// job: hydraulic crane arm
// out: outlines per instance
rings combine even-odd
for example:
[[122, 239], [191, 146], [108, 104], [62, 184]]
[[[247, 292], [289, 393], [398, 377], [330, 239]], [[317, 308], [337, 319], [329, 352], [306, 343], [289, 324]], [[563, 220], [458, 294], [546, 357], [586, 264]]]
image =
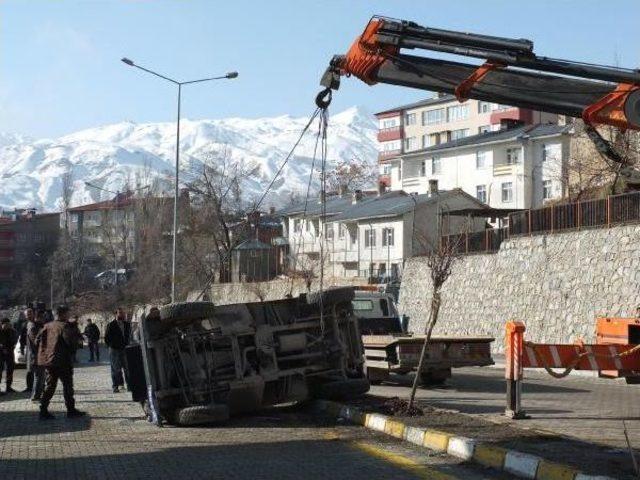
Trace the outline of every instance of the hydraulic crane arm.
[[[454, 94], [461, 101], [470, 98], [583, 118], [587, 125], [602, 124], [611, 125], [623, 130], [628, 129], [640, 130], [640, 70], [634, 70], [539, 57], [533, 53], [533, 42], [525, 39], [513, 39], [422, 27], [414, 23], [373, 16], [362, 35], [355, 41], [346, 55], [335, 55], [320, 84], [337, 90], [341, 75], [353, 75], [371, 85], [378, 82]], [[484, 59], [485, 63], [480, 66], [440, 59], [421, 57], [402, 53], [401, 49], [420, 49]]]

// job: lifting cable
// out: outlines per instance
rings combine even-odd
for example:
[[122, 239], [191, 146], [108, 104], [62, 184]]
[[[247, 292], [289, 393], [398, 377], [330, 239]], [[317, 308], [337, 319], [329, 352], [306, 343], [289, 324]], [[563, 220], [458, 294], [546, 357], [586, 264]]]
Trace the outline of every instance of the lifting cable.
[[[332, 90], [328, 88], [321, 91], [316, 97], [315, 102], [317, 107], [304, 127], [296, 141], [288, 153], [272, 179], [253, 209], [254, 211], [258, 211], [262, 203], [292, 156], [315, 119], [320, 115], [323, 120], [317, 134], [316, 143], [314, 150], [313, 166], [315, 160], [318, 141], [322, 136], [324, 144], [321, 149], [323, 157], [322, 164], [323, 177], [325, 172], [326, 152], [326, 138], [327, 110], [332, 98]], [[215, 272], [209, 279], [198, 296], [196, 301], [203, 297], [215, 279]], [[311, 176], [307, 190], [307, 200], [311, 181]], [[323, 200], [323, 214], [326, 213], [326, 207]], [[305, 199], [305, 214], [306, 212], [307, 202]], [[313, 172], [313, 167], [312, 165], [311, 175]], [[324, 124], [324, 134], [322, 129]], [[321, 281], [321, 291], [322, 289], [322, 279]]]

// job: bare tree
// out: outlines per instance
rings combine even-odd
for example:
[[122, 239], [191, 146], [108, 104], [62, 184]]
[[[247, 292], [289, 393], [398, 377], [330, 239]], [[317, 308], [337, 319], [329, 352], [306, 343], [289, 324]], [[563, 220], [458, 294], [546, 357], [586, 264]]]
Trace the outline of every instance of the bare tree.
[[[252, 210], [242, 197], [242, 186], [258, 173], [260, 167], [246, 163], [242, 160], [232, 160], [225, 148], [221, 152], [211, 151], [201, 160], [191, 173], [193, 179], [188, 185], [189, 191], [194, 195], [190, 229], [192, 239], [200, 238], [200, 242], [193, 241], [192, 247], [207, 245], [208, 255], [214, 254], [208, 262], [214, 261], [218, 272], [218, 281], [223, 282], [230, 281], [231, 263], [231, 253], [234, 247], [246, 238], [246, 213]], [[206, 265], [208, 260], [201, 254], [201, 248], [191, 248], [192, 268], [199, 262]], [[189, 255], [189, 245], [185, 245], [185, 253]]]
[[423, 245], [424, 254], [432, 283], [431, 287], [429, 315], [425, 327], [425, 336], [420, 355], [416, 373], [410, 394], [408, 406], [408, 411], [413, 408], [417, 388], [420, 382], [424, 361], [431, 339], [433, 330], [437, 324], [442, 300], [442, 288], [451, 274], [452, 268], [461, 253], [461, 249], [464, 233], [457, 235], [450, 235], [443, 238], [438, 238], [442, 230], [442, 216], [438, 215], [437, 226], [438, 237], [436, 241], [429, 241], [426, 236], [417, 240]]
[[357, 157], [355, 157], [349, 161], [340, 160], [327, 174], [326, 184], [328, 192], [341, 192], [352, 191], [371, 187], [375, 184], [376, 176], [375, 168], [365, 160]]

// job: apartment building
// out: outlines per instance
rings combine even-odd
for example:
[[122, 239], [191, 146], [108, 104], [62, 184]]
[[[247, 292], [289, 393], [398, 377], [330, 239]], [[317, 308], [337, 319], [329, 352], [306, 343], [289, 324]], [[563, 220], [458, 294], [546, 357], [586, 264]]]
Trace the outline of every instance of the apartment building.
[[59, 213], [38, 214], [34, 209], [19, 209], [11, 212], [0, 211], [0, 306], [14, 295], [19, 287], [22, 275], [41, 275], [44, 270], [48, 270], [47, 262], [56, 248], [59, 237]]
[[379, 156], [381, 167], [381, 174], [385, 174], [387, 162], [397, 156], [451, 141], [511, 126], [541, 123], [558, 123], [559, 115], [475, 100], [467, 100], [461, 104], [453, 95], [439, 94], [434, 97], [418, 102], [379, 112], [376, 114], [379, 124], [378, 140], [380, 145]]
[[567, 166], [569, 155], [572, 126], [552, 124], [534, 124], [478, 134], [431, 146], [397, 156], [387, 161], [388, 171], [386, 187], [393, 191], [399, 190], [420, 194], [427, 193], [430, 180], [437, 180], [442, 188], [447, 190], [458, 188], [494, 208], [518, 209], [539, 207], [548, 201], [565, 196], [567, 187]]
[[[304, 213], [300, 205], [281, 210], [285, 234], [290, 244], [291, 262], [296, 265], [318, 269], [320, 265], [318, 261], [321, 245], [325, 254], [325, 275], [336, 277], [358, 277], [364, 279], [401, 279], [405, 259], [423, 253], [437, 243], [441, 234], [459, 231], [468, 219], [452, 216], [447, 223], [447, 232], [439, 232], [438, 214], [444, 211], [473, 208], [481, 209], [487, 207], [471, 196], [458, 189], [450, 191], [438, 191], [436, 183], [432, 181], [432, 189], [430, 193], [419, 195], [411, 195], [401, 191], [396, 191], [366, 196], [357, 193], [349, 198], [335, 196], [327, 199], [324, 216], [316, 206]], [[473, 231], [484, 228], [484, 220], [474, 219], [469, 228]]]

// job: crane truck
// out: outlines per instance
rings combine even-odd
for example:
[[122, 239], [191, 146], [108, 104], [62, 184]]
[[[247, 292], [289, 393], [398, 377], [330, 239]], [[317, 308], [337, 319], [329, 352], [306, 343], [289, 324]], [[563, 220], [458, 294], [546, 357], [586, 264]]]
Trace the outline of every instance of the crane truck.
[[[378, 16], [374, 16], [344, 55], [335, 55], [319, 83], [329, 90], [338, 90], [341, 76], [354, 76], [370, 85], [382, 83], [452, 94], [460, 101], [473, 99], [533, 109], [583, 119], [586, 132], [600, 153], [619, 165], [619, 172], [629, 186], [640, 187], [640, 172], [634, 169], [598, 131], [595, 125], [608, 125], [623, 130], [640, 130], [640, 70], [615, 67], [544, 57], [535, 54], [533, 41], [526, 39], [517, 39], [447, 30], [421, 26], [413, 22]], [[408, 54], [406, 50], [422, 50], [485, 60], [479, 65]]]

